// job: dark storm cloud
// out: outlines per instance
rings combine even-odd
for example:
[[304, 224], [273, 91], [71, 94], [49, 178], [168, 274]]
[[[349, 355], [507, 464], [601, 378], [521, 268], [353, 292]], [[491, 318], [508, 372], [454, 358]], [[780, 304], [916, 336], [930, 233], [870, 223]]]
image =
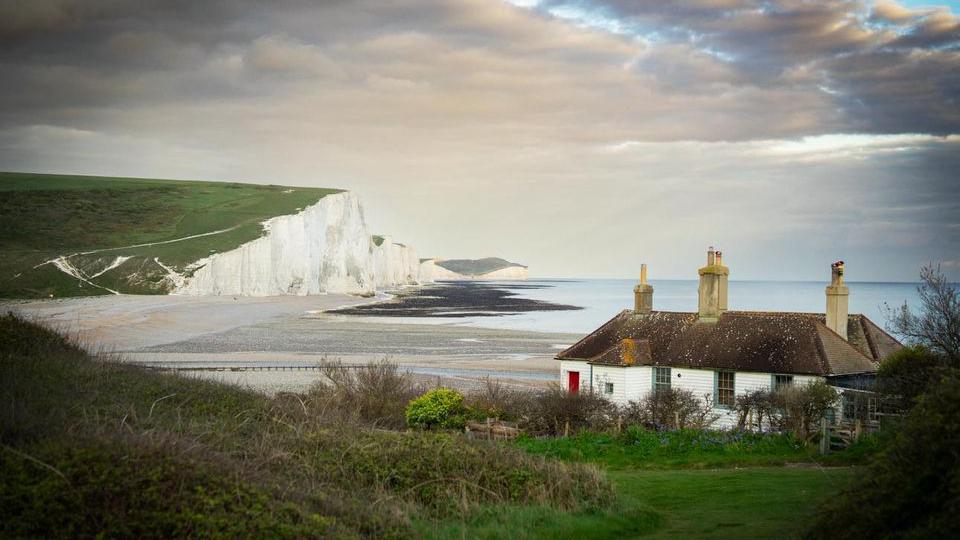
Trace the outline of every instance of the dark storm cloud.
[[[915, 132], [948, 134], [960, 131], [960, 20], [946, 9], [914, 11], [887, 0], [870, 7], [865, 2], [836, 0], [803, 1], [797, 0], [673, 0], [606, 0], [584, 1], [546, 0], [537, 8], [546, 12], [573, 7], [587, 14], [598, 13], [626, 22], [631, 31], [667, 51], [681, 43], [704, 54], [714, 54], [725, 60], [728, 80], [740, 85], [790, 86], [831, 93], [848, 123], [848, 129], [882, 132]], [[694, 84], [683, 70], [659, 70], [667, 84]], [[705, 70], [704, 83], [709, 83], [714, 70]]]

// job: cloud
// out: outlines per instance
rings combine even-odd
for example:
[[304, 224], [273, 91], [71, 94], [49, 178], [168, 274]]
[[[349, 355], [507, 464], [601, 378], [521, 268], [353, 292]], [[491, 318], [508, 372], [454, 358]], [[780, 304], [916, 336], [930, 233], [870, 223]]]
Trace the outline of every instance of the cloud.
[[[661, 68], [659, 73], [665, 88], [682, 87], [708, 88], [721, 66], [728, 80], [735, 80], [739, 86], [761, 86], [773, 93], [784, 88], [813, 92], [824, 89], [833, 97], [832, 108], [823, 107], [822, 114], [840, 114], [847, 130], [888, 133], [898, 131], [935, 133], [945, 135], [957, 132], [960, 124], [960, 81], [953, 75], [960, 70], [960, 20], [946, 9], [909, 10], [893, 2], [878, 2], [870, 11], [862, 1], [830, 0], [815, 2], [742, 0], [646, 2], [618, 0], [575, 1], [547, 0], [534, 8], [546, 14], [565, 7], [567, 18], [580, 13], [579, 20], [587, 25], [596, 12], [617, 20], [639, 38], [649, 40], [656, 49], [646, 54], [674, 66], [703, 64], [702, 55], [712, 55], [724, 61], [702, 66], [700, 79], [693, 83], [685, 70]], [[677, 58], [678, 48], [688, 50]]]
[[880, 21], [889, 23], [900, 24], [906, 23], [914, 20], [922, 16], [922, 12], [919, 12], [906, 8], [894, 0], [877, 0], [874, 4], [870, 17], [873, 21]]
[[[810, 254], [792, 277], [808, 276], [841, 250], [847, 259], [878, 270], [877, 278], [910, 278], [921, 261], [960, 251], [956, 178], [960, 118], [956, 18], [942, 10], [911, 10], [889, 3], [720, 0], [660, 2], [548, 0], [510, 3], [491, 0], [330, 1], [184, 1], [46, 1], [0, 4], [0, 15], [0, 161], [5, 168], [60, 172], [241, 180], [353, 188], [364, 197], [373, 227], [418, 246], [425, 255], [464, 256], [495, 254], [531, 263], [537, 273], [576, 275], [632, 275], [641, 254], [655, 254], [660, 274], [679, 276], [698, 261], [705, 243], [722, 240], [744, 259], [775, 266], [798, 245]], [[888, 247], [900, 256], [893, 267], [874, 266], [877, 249]]]
[[282, 36], [263, 36], [253, 41], [244, 53], [244, 63], [252, 70], [264, 73], [287, 74], [302, 76], [339, 77], [346, 75], [344, 68], [339, 65], [318, 47], [288, 39]]

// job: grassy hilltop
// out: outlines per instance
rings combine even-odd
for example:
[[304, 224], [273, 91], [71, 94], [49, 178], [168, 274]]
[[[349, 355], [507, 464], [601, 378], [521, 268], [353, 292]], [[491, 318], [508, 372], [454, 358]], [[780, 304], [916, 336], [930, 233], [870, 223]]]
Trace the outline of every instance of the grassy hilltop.
[[[261, 222], [275, 216], [294, 213], [339, 190], [231, 183], [17, 173], [0, 173], [0, 297], [80, 296], [110, 294], [110, 290], [127, 293], [152, 294], [165, 293], [169, 286], [166, 267], [182, 272], [188, 264], [214, 252], [227, 251], [262, 235]], [[85, 279], [70, 275], [48, 261], [61, 257]]]

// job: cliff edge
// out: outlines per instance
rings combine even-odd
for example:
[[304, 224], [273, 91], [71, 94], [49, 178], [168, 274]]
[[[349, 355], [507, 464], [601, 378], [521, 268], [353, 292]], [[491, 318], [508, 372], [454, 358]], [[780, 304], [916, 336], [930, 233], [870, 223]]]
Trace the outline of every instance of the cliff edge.
[[179, 181], [128, 178], [0, 173], [0, 298], [45, 298], [115, 294], [235, 295], [256, 296], [337, 293], [372, 294], [378, 289], [418, 283], [419, 261], [415, 249], [383, 237], [371, 237], [358, 196], [342, 190], [215, 182]]

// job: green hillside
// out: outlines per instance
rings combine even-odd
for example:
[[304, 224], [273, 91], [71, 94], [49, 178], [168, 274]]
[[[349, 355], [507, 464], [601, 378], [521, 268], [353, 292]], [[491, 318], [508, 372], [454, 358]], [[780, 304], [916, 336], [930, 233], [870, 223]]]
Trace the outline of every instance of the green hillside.
[[438, 261], [434, 264], [463, 275], [472, 276], [482, 275], [502, 269], [512, 267], [526, 267], [522, 265], [508, 261], [501, 258], [490, 257], [479, 259], [455, 259]]
[[0, 297], [49, 297], [98, 295], [116, 292], [146, 294], [166, 293], [170, 286], [167, 267], [182, 273], [188, 264], [214, 252], [228, 251], [263, 234], [261, 223], [270, 217], [294, 213], [339, 190], [231, 183], [17, 173], [0, 173]]

